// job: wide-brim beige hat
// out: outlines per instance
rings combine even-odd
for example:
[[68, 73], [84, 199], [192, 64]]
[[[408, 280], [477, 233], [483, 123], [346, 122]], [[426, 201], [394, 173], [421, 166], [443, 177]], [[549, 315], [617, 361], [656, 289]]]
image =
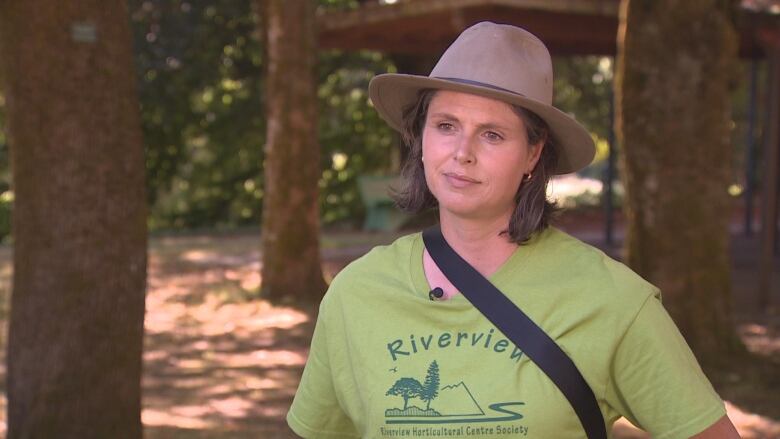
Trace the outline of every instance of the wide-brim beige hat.
[[491, 98], [528, 109], [544, 119], [549, 126], [559, 157], [555, 173], [560, 174], [574, 172], [590, 164], [595, 154], [595, 145], [589, 132], [572, 117], [552, 106], [553, 78], [551, 58], [545, 45], [534, 35], [519, 27], [488, 22], [480, 22], [464, 30], [443, 54], [429, 76], [398, 74], [381, 74], [372, 79], [369, 86], [369, 95], [380, 116], [394, 129], [401, 131], [403, 111], [416, 102], [419, 92], [424, 89], [448, 90], [468, 93]]

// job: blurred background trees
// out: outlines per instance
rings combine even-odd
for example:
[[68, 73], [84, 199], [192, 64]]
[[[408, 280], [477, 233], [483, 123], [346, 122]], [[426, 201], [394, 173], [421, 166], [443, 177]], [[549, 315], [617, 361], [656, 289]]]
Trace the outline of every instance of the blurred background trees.
[[265, 132], [265, 119], [262, 104], [262, 49], [250, 2], [231, 0], [208, 2], [164, 1], [130, 1], [145, 141], [151, 229], [178, 229], [213, 226], [258, 224], [262, 185], [261, 163]]
[[[129, 0], [145, 149], [150, 231], [169, 231], [218, 228], [257, 227], [260, 223], [264, 193], [263, 167], [265, 138], [264, 49], [253, 3], [240, 0], [219, 0], [200, 2], [180, 0]], [[359, 227], [365, 214], [357, 186], [357, 175], [394, 173], [397, 169], [399, 157], [397, 137], [368, 104], [367, 83], [377, 73], [397, 71], [396, 60], [380, 52], [326, 50], [318, 54], [319, 133], [321, 148], [320, 211], [324, 227]], [[556, 59], [556, 103], [584, 120], [601, 139], [600, 158], [605, 154], [609, 125], [609, 101], [603, 98], [611, 92], [612, 58], [591, 56]], [[10, 190], [7, 145], [0, 133], [0, 237], [8, 236], [13, 195]], [[356, 3], [345, 0], [322, 0], [320, 8], [350, 8]], [[600, 169], [597, 165], [587, 174], [600, 179]], [[0, 101], [0, 123], [5, 115]]]
[[[265, 64], [259, 15], [252, 10], [253, 3], [240, 0], [218, 0], [210, 2], [130, 0], [131, 5], [147, 155], [147, 172], [149, 180], [150, 226], [151, 230], [254, 226], [260, 223], [264, 187], [263, 168], [265, 136], [265, 92], [263, 75]], [[322, 172], [320, 206], [325, 224], [345, 222], [358, 224], [362, 209], [356, 186], [356, 174], [387, 168], [392, 150], [391, 133], [369, 106], [366, 91], [368, 81], [377, 72], [392, 69], [392, 63], [377, 52], [348, 53], [331, 51], [320, 54], [318, 66], [319, 129], [322, 152], [319, 161]], [[351, 2], [329, 2], [324, 5], [345, 6]]]
[[[264, 189], [263, 169], [265, 134], [265, 98], [262, 38], [250, 2], [231, 0], [204, 2], [131, 0], [147, 155], [151, 230], [171, 229], [255, 227], [260, 222]], [[377, 73], [397, 71], [394, 60], [386, 55], [369, 51], [352, 52], [329, 50], [318, 53], [319, 134], [321, 149], [320, 210], [324, 226], [360, 226], [364, 212], [357, 188], [357, 175], [393, 173], [399, 162], [396, 136], [368, 104], [367, 83]], [[611, 60], [600, 56], [556, 59], [556, 69], [561, 73], [556, 83], [556, 99], [559, 104], [583, 118], [604, 141], [609, 129], [609, 100], [602, 99], [611, 89]], [[353, 1], [322, 1], [320, 7], [349, 8]]]

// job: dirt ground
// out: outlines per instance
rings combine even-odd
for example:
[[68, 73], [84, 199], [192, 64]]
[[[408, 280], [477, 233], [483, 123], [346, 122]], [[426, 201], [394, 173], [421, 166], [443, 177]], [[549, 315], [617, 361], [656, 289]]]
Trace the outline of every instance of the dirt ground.
[[[152, 238], [150, 247], [143, 387], [144, 393], [142, 418], [147, 439], [202, 439], [283, 438], [294, 437], [287, 429], [284, 418], [295, 391], [307, 354], [315, 306], [292, 307], [276, 306], [255, 298], [261, 282], [259, 274], [261, 260], [259, 234], [241, 233]], [[744, 438], [780, 438], [780, 318], [756, 306], [758, 237], [746, 238], [736, 232], [732, 242], [734, 296], [738, 330], [751, 353], [750, 357], [708, 372], [720, 394], [727, 400], [729, 414]], [[391, 242], [398, 234], [341, 233], [325, 233], [323, 240], [324, 270], [331, 277], [347, 263], [377, 244]], [[605, 247], [599, 223], [590, 224], [586, 218], [569, 219], [562, 217], [561, 227], [619, 257], [619, 245]], [[0, 247], [0, 291], [6, 298], [9, 290], [10, 249]], [[649, 437], [626, 422], [615, 425], [615, 438], [642, 438]], [[780, 264], [775, 260], [773, 299], [775, 306], [780, 305]], [[5, 399], [0, 397], [0, 427], [5, 425]]]

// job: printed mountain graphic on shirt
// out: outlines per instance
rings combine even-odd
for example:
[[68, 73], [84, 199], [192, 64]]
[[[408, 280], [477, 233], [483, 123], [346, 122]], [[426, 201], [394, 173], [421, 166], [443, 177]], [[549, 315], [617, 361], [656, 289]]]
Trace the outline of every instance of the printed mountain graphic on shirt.
[[490, 404], [488, 408], [503, 415], [497, 416], [488, 416], [474, 397], [465, 382], [461, 381], [457, 384], [440, 387], [439, 367], [437, 362], [433, 361], [429, 366], [425, 379], [422, 384], [417, 378], [405, 377], [399, 379], [386, 391], [386, 396], [392, 396], [399, 397], [403, 402], [402, 408], [397, 407], [386, 409], [385, 414], [387, 424], [424, 424], [474, 422], [505, 421], [516, 420], [524, 417], [519, 413], [506, 407], [524, 405], [524, 402], [507, 402]]
[[476, 401], [465, 383], [462, 381], [457, 384], [443, 387], [440, 394], [440, 403], [436, 405], [441, 411], [450, 415], [484, 415], [485, 413]]

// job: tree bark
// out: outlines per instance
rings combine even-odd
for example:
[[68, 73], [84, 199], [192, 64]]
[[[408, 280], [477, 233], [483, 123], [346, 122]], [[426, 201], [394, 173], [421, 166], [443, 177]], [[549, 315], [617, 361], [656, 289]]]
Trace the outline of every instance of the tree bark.
[[262, 294], [272, 300], [315, 300], [321, 297], [326, 287], [322, 274], [319, 246], [318, 182], [321, 173], [318, 137], [316, 79], [315, 2], [303, 0], [268, 0], [261, 10], [265, 13], [267, 53], [267, 111], [268, 119], [264, 169], [265, 183], [262, 229], [263, 261], [262, 272]]
[[15, 199], [13, 216], [14, 266], [8, 349], [8, 438], [138, 438], [142, 437], [140, 388], [146, 269], [146, 219], [143, 147], [127, 5], [121, 1], [54, 2], [41, 0], [7, 0], [0, 3], [0, 59], [8, 108], [7, 126]]
[[621, 155], [622, 174], [627, 194], [625, 206], [628, 224], [626, 247], [628, 264], [641, 275], [661, 288], [665, 305], [700, 360], [707, 362], [716, 361], [725, 354], [741, 351], [741, 345], [735, 333], [732, 312], [728, 248], [731, 207], [727, 189], [730, 179], [732, 152], [730, 142], [730, 88], [735, 78], [737, 38], [732, 19], [733, 5], [731, 1], [713, 0], [625, 0], [621, 6], [616, 84], [617, 100], [616, 128], [623, 151]]

